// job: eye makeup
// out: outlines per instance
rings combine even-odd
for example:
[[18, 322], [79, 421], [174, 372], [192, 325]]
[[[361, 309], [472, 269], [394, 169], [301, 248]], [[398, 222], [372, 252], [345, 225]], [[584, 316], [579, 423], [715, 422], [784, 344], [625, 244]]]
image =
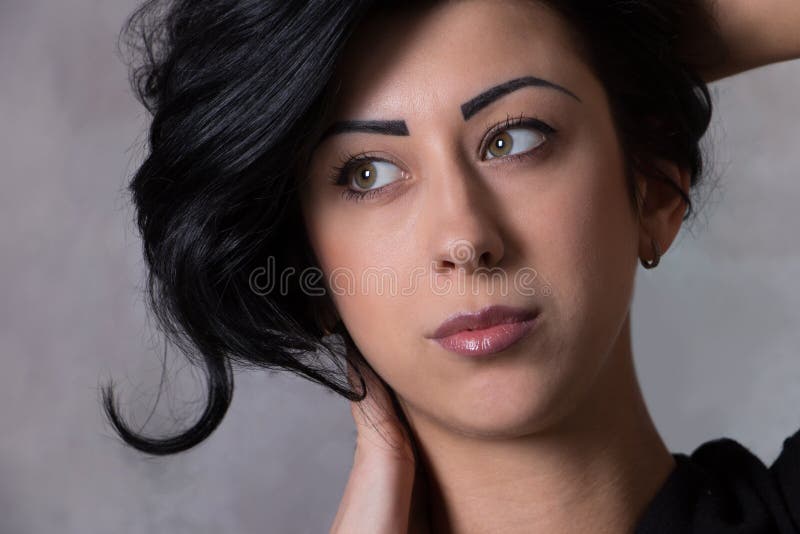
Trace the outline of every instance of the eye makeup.
[[[540, 152], [558, 131], [542, 120], [522, 115], [515, 117], [508, 115], [506, 120], [490, 128], [483, 138], [477, 150], [477, 159], [484, 161], [491, 161], [495, 164], [501, 162], [514, 162], [525, 159], [536, 159]], [[388, 157], [368, 152], [352, 154], [348, 152], [341, 156], [338, 164], [333, 167], [328, 181], [336, 187], [345, 187], [340, 196], [345, 200], [357, 202], [379, 198], [387, 194], [408, 178], [408, 173], [404, 169], [400, 172], [404, 177], [383, 186], [373, 189], [358, 189], [351, 186], [353, 181], [351, 173], [366, 163], [373, 162], [384, 162], [400, 168], [398, 164]], [[484, 155], [492, 142], [498, 135], [507, 131], [520, 128], [535, 131], [543, 137], [543, 141], [534, 148], [521, 153], [493, 157], [488, 160], [484, 160]]]

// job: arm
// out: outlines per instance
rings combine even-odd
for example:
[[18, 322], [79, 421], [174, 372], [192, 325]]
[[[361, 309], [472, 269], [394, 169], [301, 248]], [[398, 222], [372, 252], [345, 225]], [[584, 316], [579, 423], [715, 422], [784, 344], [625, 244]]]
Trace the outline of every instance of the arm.
[[[389, 392], [369, 369], [364, 369], [363, 373], [367, 384], [367, 396], [361, 403], [351, 402], [350, 407], [357, 431], [356, 448], [349, 478], [336, 515], [330, 529], [329, 534], [385, 534], [428, 533], [422, 513], [423, 503], [418, 501], [424, 497], [416, 474], [416, 460], [411, 439], [393, 409]], [[348, 363], [347, 369], [349, 383], [357, 389], [358, 379]]]
[[706, 35], [689, 36], [689, 46], [709, 46], [719, 48], [711, 52], [720, 54], [720, 60], [700, 69], [701, 76], [708, 83], [755, 68], [782, 61], [800, 58], [800, 0], [703, 0], [716, 22], [722, 42], [711, 46]]

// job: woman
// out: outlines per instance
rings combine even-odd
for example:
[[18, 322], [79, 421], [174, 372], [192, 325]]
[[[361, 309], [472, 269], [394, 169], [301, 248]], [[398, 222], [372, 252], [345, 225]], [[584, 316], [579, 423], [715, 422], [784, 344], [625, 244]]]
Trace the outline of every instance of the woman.
[[590, 2], [511, 0], [434, 2], [254, 2], [233, 1], [175, 2], [168, 11], [149, 1], [131, 20], [132, 37], [143, 36], [145, 62], [135, 73], [141, 99], [153, 113], [149, 155], [130, 183], [150, 272], [151, 304], [171, 338], [208, 371], [210, 400], [196, 426], [173, 438], [158, 440], [134, 434], [117, 415], [110, 386], [104, 391], [105, 409], [123, 440], [145, 452], [169, 455], [203, 441], [220, 423], [233, 395], [231, 364], [292, 370], [349, 398], [358, 434], [352, 472], [331, 529], [332, 533], [601, 532], [800, 532], [800, 432], [789, 439], [771, 471], [732, 439], [710, 442], [691, 457], [669, 453], [649, 415], [632, 365], [630, 308], [637, 265], [653, 269], [691, 213], [691, 193], [702, 177], [703, 159], [698, 145], [711, 117], [707, 82], [760, 65], [800, 56], [797, 2], [773, 0], [769, 9], [739, 0], [712, 7], [693, 1]]

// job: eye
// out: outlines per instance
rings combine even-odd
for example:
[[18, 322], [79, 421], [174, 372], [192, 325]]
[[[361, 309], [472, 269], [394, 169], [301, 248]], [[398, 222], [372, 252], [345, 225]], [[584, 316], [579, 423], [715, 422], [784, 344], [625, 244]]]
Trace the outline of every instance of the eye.
[[546, 141], [546, 136], [534, 126], [523, 128], [513, 128], [502, 130], [490, 138], [490, 141], [485, 151], [486, 155], [486, 159], [495, 159], [527, 152], [536, 148]]
[[357, 191], [367, 191], [378, 189], [404, 177], [403, 171], [398, 167], [392, 163], [384, 160], [376, 159], [358, 158], [352, 160], [340, 170], [340, 185], [348, 185], [353, 187]]

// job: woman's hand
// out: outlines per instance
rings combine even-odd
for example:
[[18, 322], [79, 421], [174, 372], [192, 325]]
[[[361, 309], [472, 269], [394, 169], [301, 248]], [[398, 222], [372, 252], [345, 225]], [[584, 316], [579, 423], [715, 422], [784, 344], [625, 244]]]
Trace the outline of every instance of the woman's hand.
[[700, 74], [707, 83], [765, 65], [800, 57], [800, 0], [702, 0], [705, 9], [717, 23], [718, 31], [713, 30], [708, 20], [686, 21], [686, 35], [682, 36], [681, 53], [690, 64], [701, 63]]
[[[351, 402], [351, 412], [356, 425], [357, 435], [353, 466], [338, 510], [329, 534], [405, 534], [411, 532], [417, 533], [419, 517], [411, 517], [416, 462], [410, 437], [401, 423], [392, 404], [390, 393], [370, 369], [362, 369], [367, 388], [367, 395], [362, 402]], [[348, 375], [351, 385], [360, 390], [360, 382], [348, 364]], [[414, 530], [409, 531], [409, 521]]]

